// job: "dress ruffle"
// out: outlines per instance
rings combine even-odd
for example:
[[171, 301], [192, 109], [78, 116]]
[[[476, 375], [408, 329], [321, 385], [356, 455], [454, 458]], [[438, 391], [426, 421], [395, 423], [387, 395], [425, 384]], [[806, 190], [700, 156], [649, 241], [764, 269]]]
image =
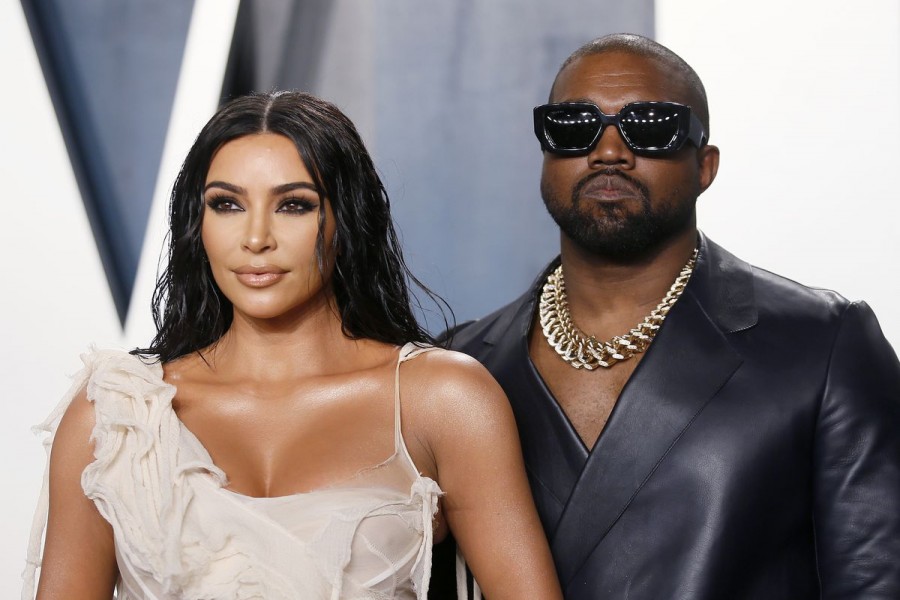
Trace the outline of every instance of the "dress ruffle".
[[[196, 505], [198, 497], [213, 493], [226, 484], [226, 475], [205, 456], [183, 456], [181, 440], [182, 426], [171, 406], [176, 389], [163, 381], [161, 365], [144, 363], [138, 358], [121, 351], [97, 350], [81, 355], [85, 367], [75, 376], [73, 385], [61, 403], [37, 429], [49, 433], [44, 442], [49, 448], [64, 412], [78, 392], [87, 384], [87, 398], [95, 404], [96, 422], [92, 432], [95, 459], [83, 472], [81, 482], [85, 495], [94, 502], [102, 516], [112, 525], [117, 552], [138, 580], [155, 582], [154, 591], [162, 598], [207, 599], [211, 598], [270, 599], [287, 600], [324, 590], [324, 583], [304, 582], [299, 590], [257, 557], [253, 543], [246, 543], [259, 535], [258, 531], [246, 530], [213, 507], [200, 515]], [[34, 598], [35, 569], [40, 565], [39, 548], [47, 513], [46, 488], [37, 509], [22, 598]]]
[[[63, 400], [37, 429], [46, 433], [44, 444], [49, 450], [63, 414], [75, 396], [86, 386], [88, 398], [95, 406], [96, 422], [91, 434], [95, 460], [83, 471], [81, 482], [85, 495], [94, 502], [102, 516], [112, 525], [120, 571], [119, 598], [206, 600], [216, 598], [283, 600], [299, 598], [329, 598], [341, 592], [341, 571], [323, 569], [321, 557], [306, 543], [272, 521], [258, 515], [248, 515], [247, 507], [221, 489], [227, 484], [225, 473], [213, 464], [208, 453], [179, 420], [171, 405], [176, 389], [163, 381], [163, 369], [158, 363], [150, 364], [122, 351], [94, 350], [81, 356], [84, 365]], [[423, 537], [412, 571], [417, 597], [426, 598], [431, 564], [432, 524], [441, 490], [433, 480], [419, 476], [413, 480], [405, 510], [417, 514], [415, 530]], [[35, 570], [40, 566], [40, 547], [47, 516], [47, 474], [36, 513], [24, 576], [23, 600], [34, 599]]]

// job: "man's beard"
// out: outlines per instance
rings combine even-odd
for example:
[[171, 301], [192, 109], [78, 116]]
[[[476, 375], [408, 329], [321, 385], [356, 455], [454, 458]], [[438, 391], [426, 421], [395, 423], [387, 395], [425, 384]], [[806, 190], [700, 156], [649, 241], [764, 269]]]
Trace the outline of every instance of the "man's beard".
[[[626, 263], [641, 260], [666, 241], [690, 227], [694, 219], [695, 201], [683, 198], [663, 203], [654, 209], [650, 199], [649, 189], [642, 183], [626, 174], [613, 168], [588, 175], [575, 185], [572, 192], [572, 202], [567, 205], [554, 196], [541, 180], [541, 194], [549, 213], [565, 235], [586, 251], [615, 262]], [[623, 203], [602, 203], [581, 197], [583, 189], [593, 179], [601, 176], [622, 177], [639, 191], [640, 210], [629, 213]], [[672, 190], [677, 197], [681, 194], [678, 190]]]

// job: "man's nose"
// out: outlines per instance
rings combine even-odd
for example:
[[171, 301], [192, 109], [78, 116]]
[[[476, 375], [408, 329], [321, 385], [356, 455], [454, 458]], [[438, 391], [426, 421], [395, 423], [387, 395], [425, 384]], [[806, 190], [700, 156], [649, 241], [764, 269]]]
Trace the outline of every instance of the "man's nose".
[[605, 166], [614, 165], [633, 166], [634, 162], [634, 154], [622, 138], [618, 129], [613, 123], [604, 127], [599, 139], [593, 150], [588, 154], [588, 161], [591, 166]]

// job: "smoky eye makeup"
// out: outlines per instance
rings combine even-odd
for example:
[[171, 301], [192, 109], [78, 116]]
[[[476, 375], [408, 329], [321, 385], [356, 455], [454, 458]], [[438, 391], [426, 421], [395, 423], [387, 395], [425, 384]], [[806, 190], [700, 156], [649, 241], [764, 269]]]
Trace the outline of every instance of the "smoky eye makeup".
[[[300, 215], [317, 211], [321, 204], [321, 197], [319, 192], [313, 184], [308, 182], [293, 182], [273, 187], [269, 193], [274, 203], [273, 212], [289, 215]], [[240, 198], [249, 193], [243, 188], [223, 181], [214, 181], [206, 185], [204, 203], [214, 213], [235, 213], [245, 211], [245, 207]]]
[[312, 198], [297, 196], [291, 196], [280, 201], [278, 205], [277, 212], [289, 214], [303, 214], [317, 210], [319, 206], [319, 202], [318, 198], [312, 199]]
[[234, 198], [226, 195], [210, 195], [205, 200], [205, 205], [210, 208], [213, 212], [220, 213], [236, 212], [244, 210], [243, 209]]

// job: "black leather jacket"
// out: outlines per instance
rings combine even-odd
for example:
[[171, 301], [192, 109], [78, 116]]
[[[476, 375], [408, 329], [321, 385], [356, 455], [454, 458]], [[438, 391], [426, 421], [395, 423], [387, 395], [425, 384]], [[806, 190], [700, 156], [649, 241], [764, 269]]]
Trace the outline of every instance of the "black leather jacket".
[[542, 277], [519, 300], [457, 331], [452, 346], [479, 359], [501, 383], [514, 408], [532, 489], [567, 600], [616, 599], [900, 599], [900, 364], [866, 303], [851, 303], [833, 292], [811, 289], [753, 267], [701, 236], [701, 253], [691, 281], [623, 391], [593, 450], [588, 452], [537, 373], [527, 354], [527, 338]]

